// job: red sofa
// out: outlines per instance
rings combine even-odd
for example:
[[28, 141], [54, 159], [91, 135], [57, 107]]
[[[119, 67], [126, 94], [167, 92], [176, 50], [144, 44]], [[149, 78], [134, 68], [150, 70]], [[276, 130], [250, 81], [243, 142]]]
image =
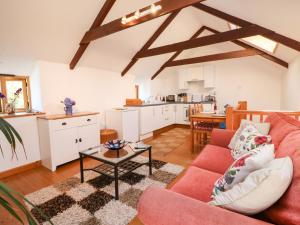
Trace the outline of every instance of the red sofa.
[[276, 147], [276, 157], [281, 157], [290, 156], [293, 162], [294, 170], [293, 181], [289, 188], [279, 201], [271, 207], [260, 214], [259, 218], [264, 218], [264, 222], [257, 217], [250, 217], [218, 207], [206, 204], [210, 199], [211, 192], [215, 181], [223, 174], [233, 161], [230, 151], [227, 147], [235, 131], [217, 129], [213, 130], [211, 143], [205, 147], [189, 168], [181, 179], [169, 190], [153, 187], [148, 188], [142, 195], [139, 201], [138, 208], [138, 218], [146, 225], [249, 225], [272, 224], [300, 225], [300, 122], [290, 117], [280, 113], [275, 113], [270, 115], [266, 120], [271, 123], [270, 134]]

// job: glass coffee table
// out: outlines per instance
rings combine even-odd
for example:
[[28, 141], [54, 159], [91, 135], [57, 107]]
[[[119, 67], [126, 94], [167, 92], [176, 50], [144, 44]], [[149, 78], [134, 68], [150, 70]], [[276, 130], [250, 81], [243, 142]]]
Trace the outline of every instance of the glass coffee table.
[[[115, 183], [115, 199], [118, 200], [119, 198], [119, 188], [118, 183], [120, 178], [125, 175], [140, 167], [144, 165], [149, 165], [149, 174], [152, 175], [152, 161], [151, 150], [152, 146], [143, 144], [143, 145], [138, 146], [137, 150], [133, 145], [128, 145], [118, 152], [118, 154], [116, 150], [110, 150], [106, 148], [102, 145], [83, 151], [79, 152], [80, 160], [80, 169], [81, 183], [85, 182], [84, 181], [84, 171], [90, 170], [109, 177], [114, 179]], [[91, 168], [84, 168], [83, 161], [84, 158], [90, 158], [102, 162], [98, 166]], [[136, 157], [148, 151], [148, 155], [149, 159], [147, 163], [136, 163], [130, 160]]]

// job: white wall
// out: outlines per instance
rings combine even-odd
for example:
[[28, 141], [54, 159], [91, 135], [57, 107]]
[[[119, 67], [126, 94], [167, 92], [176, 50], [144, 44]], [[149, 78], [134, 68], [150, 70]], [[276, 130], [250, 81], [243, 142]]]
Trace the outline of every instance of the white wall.
[[150, 77], [139, 75], [141, 76], [136, 76], [135, 81], [135, 83], [139, 85], [140, 95], [139, 97], [143, 100], [147, 100], [150, 96], [156, 97], [157, 96], [164, 96], [168, 95], [175, 94], [178, 92], [178, 77], [176, 71], [169, 69], [167, 69], [164, 71], [157, 77], [153, 80], [150, 79]]
[[248, 100], [248, 109], [261, 110], [265, 110], [269, 109], [274, 110], [281, 109], [282, 83], [282, 79], [283, 73], [287, 70], [265, 60], [255, 57], [250, 57], [246, 58], [220, 61], [215, 63], [216, 69], [216, 89], [218, 105], [223, 107], [226, 104], [236, 105], [239, 100]]
[[[225, 104], [236, 105], [238, 101], [243, 100], [248, 101], [248, 108], [257, 110], [266, 109], [277, 110], [281, 108], [282, 82], [282, 76], [286, 69], [277, 66], [265, 60], [255, 57], [250, 57], [246, 58], [242, 58], [208, 63], [215, 67], [215, 79], [216, 85], [215, 89], [205, 89], [204, 84], [200, 82], [189, 84], [189, 88], [186, 92], [206, 95], [215, 91], [217, 96], [218, 109], [222, 109]], [[199, 66], [203, 66], [203, 64], [199, 64]]]
[[76, 101], [75, 111], [96, 111], [101, 113], [100, 116], [103, 126], [104, 119], [103, 112], [108, 109], [115, 107], [120, 107], [124, 105], [126, 98], [133, 98], [135, 94], [134, 84], [134, 77], [130, 75], [127, 75], [121, 79], [120, 73], [112, 72], [98, 69], [78, 67], [74, 70], [69, 69], [68, 65], [62, 64], [39, 61], [41, 98], [42, 102], [42, 110], [49, 114], [64, 113], [63, 109], [64, 107], [62, 103], [59, 103], [66, 97], [70, 97]]
[[283, 91], [282, 100], [282, 108], [285, 110], [300, 110], [300, 99], [299, 95], [300, 79], [300, 55], [299, 57], [295, 59], [292, 63], [290, 63], [288, 71], [284, 74], [283, 78], [282, 87]]

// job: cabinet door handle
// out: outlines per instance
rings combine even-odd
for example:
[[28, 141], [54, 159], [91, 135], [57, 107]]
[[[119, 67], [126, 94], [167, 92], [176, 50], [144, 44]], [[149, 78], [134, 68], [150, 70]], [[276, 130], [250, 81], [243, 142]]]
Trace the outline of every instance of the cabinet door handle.
[[63, 126], [67, 125], [67, 123], [65, 122], [63, 122], [62, 125]]
[[78, 139], [75, 139], [75, 143], [78, 143]]
[[82, 142], [82, 140], [83, 139], [79, 138], [79, 142]]
[[87, 119], [87, 122], [90, 122], [91, 120], [92, 119]]

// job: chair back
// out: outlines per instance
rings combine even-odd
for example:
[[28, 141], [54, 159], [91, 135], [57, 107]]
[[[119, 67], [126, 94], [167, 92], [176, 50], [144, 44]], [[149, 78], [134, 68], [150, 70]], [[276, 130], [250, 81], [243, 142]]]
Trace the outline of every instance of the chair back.
[[189, 108], [189, 121], [191, 116], [201, 113], [202, 111], [203, 113], [203, 105], [201, 104], [193, 104], [195, 105], [190, 105]]

